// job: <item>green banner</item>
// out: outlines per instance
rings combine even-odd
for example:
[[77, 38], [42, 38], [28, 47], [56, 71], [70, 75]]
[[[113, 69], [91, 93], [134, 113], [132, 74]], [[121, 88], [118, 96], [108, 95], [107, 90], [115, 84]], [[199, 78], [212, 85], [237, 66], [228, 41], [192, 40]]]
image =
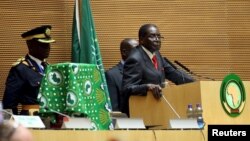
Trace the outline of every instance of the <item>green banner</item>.
[[102, 80], [104, 85], [103, 85], [106, 97], [108, 98], [108, 102], [111, 109], [111, 104], [105, 76], [105, 71], [103, 66], [101, 54], [100, 52], [98, 40], [96, 35], [94, 21], [92, 15], [91, 8], [89, 0], [75, 0], [75, 8], [73, 21], [72, 30], [72, 62], [77, 63], [83, 63], [96, 64], [100, 70], [101, 74], [101, 76], [100, 76]]

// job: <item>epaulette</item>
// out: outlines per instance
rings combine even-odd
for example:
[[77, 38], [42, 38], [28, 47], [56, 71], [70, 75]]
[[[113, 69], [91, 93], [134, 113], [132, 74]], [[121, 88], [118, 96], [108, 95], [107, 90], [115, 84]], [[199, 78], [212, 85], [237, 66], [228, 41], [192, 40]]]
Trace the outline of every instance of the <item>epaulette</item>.
[[29, 66], [28, 62], [26, 61], [24, 57], [20, 57], [22, 58], [19, 58], [16, 62], [11, 65], [14, 66], [15, 66], [21, 63], [27, 66]]

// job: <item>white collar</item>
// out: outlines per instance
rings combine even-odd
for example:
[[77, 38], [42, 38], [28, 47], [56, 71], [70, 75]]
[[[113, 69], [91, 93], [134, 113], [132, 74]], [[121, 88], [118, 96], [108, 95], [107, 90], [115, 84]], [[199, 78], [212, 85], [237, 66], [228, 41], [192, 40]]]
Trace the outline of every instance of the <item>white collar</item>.
[[152, 59], [155, 54], [156, 53], [152, 53], [147, 49], [143, 46], [142, 47], [143, 51], [144, 50], [151, 60], [152, 60]]
[[125, 62], [125, 61], [123, 59], [120, 61], [123, 66]]
[[43, 66], [40, 64], [43, 62], [41, 60], [29, 54], [28, 54], [30, 58], [36, 62], [39, 66]]

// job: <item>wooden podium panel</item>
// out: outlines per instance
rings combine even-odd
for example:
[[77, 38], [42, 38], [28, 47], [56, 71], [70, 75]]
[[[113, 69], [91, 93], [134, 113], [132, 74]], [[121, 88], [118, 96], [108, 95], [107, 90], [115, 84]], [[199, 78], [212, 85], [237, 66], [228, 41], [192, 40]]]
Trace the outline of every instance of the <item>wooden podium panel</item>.
[[[165, 100], [162, 98], [159, 100], [155, 100], [151, 92], [148, 92], [147, 96], [131, 96], [129, 101], [130, 113], [130, 117], [135, 118], [143, 118], [145, 126], [163, 125], [167, 125], [169, 121], [169, 119], [174, 118], [178, 118], [178, 117], [172, 110]], [[194, 105], [201, 102], [200, 85], [200, 83], [194, 82], [196, 83], [191, 83], [175, 86], [177, 85], [173, 85], [165, 86], [167, 87], [161, 90], [164, 92], [162, 92], [165, 97], [172, 106], [174, 108], [181, 118], [186, 118], [186, 113], [187, 105], [190, 103]]]
[[202, 132], [198, 130], [136, 130], [138, 131], [134, 130], [104, 131], [97, 131], [77, 130], [31, 130], [35, 141], [192, 141], [203, 141], [203, 139]]
[[156, 141], [204, 141], [204, 137], [202, 132], [204, 131], [201, 130], [155, 130]]
[[154, 132], [151, 130], [129, 130], [101, 131], [97, 131], [77, 130], [31, 130], [35, 141], [156, 141], [155, 138]]
[[245, 87], [246, 97], [246, 101], [245, 106], [243, 111], [239, 116], [235, 117], [230, 117], [224, 110], [221, 104], [220, 97], [220, 88], [221, 82], [200, 82], [201, 84], [201, 97], [203, 109], [204, 110], [203, 115], [204, 119], [207, 124], [250, 124], [250, 117], [249, 119], [250, 111], [250, 104], [249, 100], [250, 88], [250, 82], [248, 81], [243, 81], [244, 87]]
[[[166, 98], [171, 104], [175, 109], [181, 118], [186, 118], [186, 110], [189, 103], [193, 104], [194, 107], [196, 103], [201, 103], [203, 108], [203, 117], [206, 124], [204, 130], [124, 130], [104, 131], [60, 130], [31, 130], [34, 136], [36, 141], [42, 141], [46, 140], [55, 141], [70, 141], [68, 140], [80, 141], [84, 140], [85, 141], [111, 141], [111, 139], [115, 139], [119, 141], [166, 141], [164, 140], [173, 141], [190, 141], [188, 140], [198, 141], [207, 140], [207, 125], [212, 124], [250, 124], [250, 117], [249, 119], [250, 111], [249, 95], [250, 93], [250, 82], [247, 81], [243, 82], [245, 88], [246, 96], [246, 100], [245, 107], [242, 113], [237, 117], [230, 117], [224, 110], [221, 104], [220, 99], [220, 93], [221, 81], [202, 81], [198, 82], [191, 83], [175, 86], [169, 86], [163, 89], [163, 93]], [[132, 96], [130, 99], [130, 116], [134, 118], [143, 118], [145, 125], [149, 126], [152, 125], [161, 125], [166, 128], [170, 118], [178, 118], [164, 100], [163, 97], [160, 101], [155, 100], [150, 91], [147, 96]]]
[[[203, 117], [206, 124], [250, 124], [250, 117], [249, 119], [250, 111], [250, 104], [248, 100], [250, 92], [250, 82], [247, 81], [243, 82], [245, 88], [246, 96], [246, 100], [245, 107], [242, 113], [237, 117], [230, 117], [224, 110], [221, 104], [220, 97], [220, 89], [222, 81], [198, 81], [196, 82], [190, 83], [182, 85], [175, 86], [169, 86], [163, 89], [163, 94], [169, 102], [174, 108], [180, 116], [182, 118], [186, 118], [186, 112], [187, 106], [190, 102], [194, 107], [197, 103], [201, 103], [203, 110]], [[129, 106], [130, 104], [130, 117], [143, 118], [145, 125], [149, 126], [154, 125], [162, 125], [166, 126], [171, 118], [178, 118], [174, 113], [166, 102], [162, 98], [158, 101], [154, 99], [150, 91], [147, 96], [131, 96]]]

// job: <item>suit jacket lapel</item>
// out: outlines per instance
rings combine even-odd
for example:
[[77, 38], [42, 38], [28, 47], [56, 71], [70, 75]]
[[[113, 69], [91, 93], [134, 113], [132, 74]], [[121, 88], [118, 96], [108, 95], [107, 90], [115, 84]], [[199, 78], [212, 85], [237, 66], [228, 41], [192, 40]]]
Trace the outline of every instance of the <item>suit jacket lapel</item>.
[[157, 52], [156, 51], [156, 55], [158, 66], [158, 71], [161, 71], [162, 69], [162, 63], [160, 58], [160, 54]]
[[123, 65], [120, 61], [118, 64], [119, 65], [117, 65], [119, 70], [122, 75], [123, 73]]
[[[146, 65], [148, 69], [149, 69], [154, 72], [158, 72], [158, 70], [156, 70], [153, 63], [152, 62], [152, 61], [146, 53], [142, 48], [143, 47], [139, 48], [141, 50], [139, 50], [142, 55]], [[159, 60], [157, 55], [157, 62]], [[159, 64], [157, 65], [159, 66]], [[157, 68], [159, 69], [159, 67]]]

